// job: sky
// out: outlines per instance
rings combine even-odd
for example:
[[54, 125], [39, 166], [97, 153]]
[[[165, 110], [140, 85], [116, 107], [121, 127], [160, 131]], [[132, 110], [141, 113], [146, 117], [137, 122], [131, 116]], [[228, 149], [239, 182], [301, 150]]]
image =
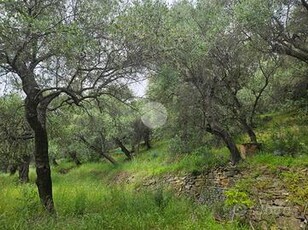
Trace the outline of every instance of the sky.
[[[138, 82], [131, 83], [129, 87], [133, 92], [136, 97], [143, 97], [145, 96], [148, 84], [148, 80], [146, 79], [143, 80]], [[6, 85], [4, 81], [0, 81], [0, 96], [5, 94]]]
[[143, 97], [145, 96], [148, 84], [148, 80], [146, 79], [141, 81], [133, 83], [128, 87], [133, 91], [133, 92], [136, 97]]

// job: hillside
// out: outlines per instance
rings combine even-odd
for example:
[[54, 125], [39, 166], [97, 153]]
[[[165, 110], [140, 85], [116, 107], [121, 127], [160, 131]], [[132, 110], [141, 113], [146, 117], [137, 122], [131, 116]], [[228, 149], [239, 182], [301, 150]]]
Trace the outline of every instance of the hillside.
[[[0, 224], [3, 229], [135, 229], [266, 229], [307, 229], [307, 211], [308, 189], [306, 181], [308, 174], [308, 155], [303, 153], [307, 150], [307, 124], [303, 122], [306, 118], [289, 114], [275, 115], [265, 120], [263, 128], [259, 130], [260, 137], [265, 143], [264, 151], [259, 153], [236, 166], [231, 166], [228, 162], [228, 155], [226, 149], [216, 149], [202, 148], [188, 155], [172, 154], [168, 153], [168, 141], [155, 142], [152, 149], [148, 151], [144, 150], [131, 161], [126, 161], [118, 150], [112, 155], [122, 163], [115, 167], [105, 162], [97, 163], [86, 163], [78, 167], [70, 162], [62, 161], [59, 166], [53, 168], [54, 199], [58, 211], [56, 216], [45, 215], [36, 194], [34, 168], [30, 173], [30, 183], [26, 185], [18, 184], [17, 178], [2, 173], [0, 177]], [[293, 144], [300, 144], [303, 148], [297, 157], [276, 155], [268, 151], [276, 146], [272, 139], [273, 135], [286, 135], [292, 139], [294, 132], [298, 135], [296, 140], [280, 139], [280, 145]]]

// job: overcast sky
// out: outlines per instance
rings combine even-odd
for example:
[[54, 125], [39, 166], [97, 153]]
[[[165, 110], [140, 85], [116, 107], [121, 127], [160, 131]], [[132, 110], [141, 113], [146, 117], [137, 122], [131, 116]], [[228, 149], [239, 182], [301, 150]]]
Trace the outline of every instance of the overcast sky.
[[137, 97], [144, 97], [146, 93], [148, 82], [148, 80], [146, 79], [139, 82], [133, 83], [129, 86], [129, 87]]

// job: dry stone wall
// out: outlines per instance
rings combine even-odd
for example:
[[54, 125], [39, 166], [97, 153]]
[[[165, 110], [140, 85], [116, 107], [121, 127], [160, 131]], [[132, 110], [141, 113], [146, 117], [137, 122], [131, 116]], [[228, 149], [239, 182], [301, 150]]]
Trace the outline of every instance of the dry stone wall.
[[[238, 207], [234, 206], [233, 208], [221, 210], [226, 198], [225, 191], [233, 187], [238, 182], [251, 176], [251, 172], [240, 169], [232, 166], [221, 167], [205, 172], [197, 172], [185, 175], [166, 175], [162, 177], [150, 177], [145, 179], [142, 186], [147, 189], [154, 190], [162, 187], [172, 189], [178, 195], [184, 195], [193, 199], [198, 203], [214, 207], [220, 207], [214, 217], [219, 221], [223, 221], [236, 218], [245, 222], [250, 225], [252, 229], [259, 229], [304, 230], [308, 229], [307, 225], [308, 217], [308, 204], [305, 206], [292, 203], [289, 199], [290, 191], [285, 187], [284, 182], [277, 175], [272, 173], [265, 167], [263, 172], [253, 180], [249, 196], [255, 203], [252, 208]], [[306, 174], [308, 179], [308, 168]]]

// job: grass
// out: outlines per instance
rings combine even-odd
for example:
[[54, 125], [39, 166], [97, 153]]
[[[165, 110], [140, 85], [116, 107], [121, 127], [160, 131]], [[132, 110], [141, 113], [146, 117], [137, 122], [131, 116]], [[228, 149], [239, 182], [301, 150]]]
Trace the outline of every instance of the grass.
[[107, 171], [106, 165], [102, 164], [88, 164], [73, 169], [65, 175], [53, 172], [54, 190], [54, 198], [57, 211], [57, 216], [49, 217], [42, 209], [38, 199], [36, 187], [31, 178], [31, 183], [26, 185], [18, 185], [16, 177], [5, 175], [0, 176], [1, 191], [0, 194], [0, 223], [1, 229], [241, 229], [236, 223], [218, 223], [214, 220], [210, 211], [206, 206], [202, 206], [195, 204], [187, 199], [176, 197], [169, 193], [160, 190], [152, 192], [138, 192], [124, 185], [108, 185], [104, 182]]
[[[170, 154], [168, 150], [169, 141], [163, 141], [161, 142], [154, 143], [153, 148], [147, 151], [143, 150], [139, 153], [139, 155], [129, 162], [125, 162], [123, 156], [117, 159], [120, 164], [115, 167], [111, 165], [103, 164], [91, 163], [91, 171], [94, 173], [103, 174], [105, 180], [111, 180], [120, 173], [133, 174], [136, 180], [146, 177], [153, 176], [157, 176], [169, 173], [170, 174], [184, 174], [197, 171], [201, 171], [219, 165], [225, 164], [228, 160], [229, 153], [225, 148], [218, 150], [210, 150], [206, 148], [200, 148], [190, 154]], [[84, 174], [88, 169], [81, 167], [80, 170], [80, 174]]]
[[[141, 152], [139, 156], [130, 162], [122, 163], [115, 167], [106, 163], [89, 163], [76, 167], [71, 163], [63, 161], [58, 167], [54, 167], [52, 171], [54, 198], [58, 216], [54, 217], [47, 216], [42, 209], [37, 196], [37, 190], [34, 182], [35, 178], [35, 172], [33, 167], [30, 172], [30, 184], [24, 185], [19, 185], [15, 176], [1, 175], [0, 180], [1, 189], [0, 194], [0, 223], [1, 229], [120, 229], [241, 229], [236, 223], [227, 223], [223, 224], [215, 222], [210, 211], [206, 206], [199, 206], [189, 200], [177, 197], [167, 192], [159, 190], [154, 192], [135, 191], [135, 186], [145, 177], [167, 173], [189, 172], [196, 169], [200, 170], [206, 161], [205, 154], [196, 153], [188, 156], [168, 156], [168, 142], [159, 142], [153, 150]], [[129, 185], [113, 183], [118, 175], [125, 174], [134, 175], [135, 183]]]
[[308, 167], [308, 155], [302, 155], [297, 157], [285, 156], [276, 156], [271, 153], [265, 152], [261, 152], [254, 156], [250, 158], [249, 158], [244, 162], [242, 164], [250, 167], [265, 166], [269, 166], [276, 167], [280, 166], [291, 167]]
[[[211, 211], [205, 205], [198, 205], [189, 200], [174, 195], [159, 188], [152, 192], [136, 189], [145, 178], [154, 176], [158, 177], [168, 174], [184, 174], [207, 170], [213, 167], [225, 165], [228, 161], [229, 153], [226, 148], [200, 148], [189, 154], [170, 154], [168, 141], [153, 143], [153, 149], [148, 151], [142, 150], [136, 158], [129, 162], [125, 161], [123, 156], [116, 150], [114, 156], [119, 163], [118, 167], [104, 162], [87, 163], [77, 167], [71, 162], [62, 161], [58, 167], [53, 167], [52, 171], [54, 199], [57, 212], [57, 216], [49, 216], [43, 211], [39, 201], [35, 184], [35, 171], [31, 167], [30, 174], [30, 184], [20, 185], [16, 176], [10, 176], [6, 174], [0, 174], [0, 229], [136, 229], [248, 229], [235, 222], [231, 223], [219, 223], [214, 220]], [[308, 167], [308, 154], [305, 154], [305, 146], [308, 146], [307, 133], [308, 127], [304, 121], [308, 116], [298, 117], [294, 114], [271, 114], [257, 131], [258, 137], [266, 146], [265, 150], [241, 163], [240, 167], [249, 167], [255, 169], [264, 166], [275, 169], [281, 166], [296, 168], [303, 168]], [[280, 140], [278, 135], [272, 135], [279, 132], [288, 133], [296, 137], [302, 145], [301, 154], [283, 156], [274, 156], [272, 149], [289, 147], [289, 141], [281, 142], [275, 145], [273, 138]], [[307, 199], [307, 188], [299, 189], [305, 181], [304, 177], [300, 180], [292, 174], [282, 174], [284, 180], [296, 196], [290, 198], [294, 199], [294, 202], [301, 203]], [[246, 195], [235, 190], [228, 195], [231, 203], [238, 199], [240, 193], [241, 202], [247, 202]], [[243, 188], [248, 188], [249, 181], [242, 181]], [[130, 183], [126, 183], [127, 178], [134, 178]]]

